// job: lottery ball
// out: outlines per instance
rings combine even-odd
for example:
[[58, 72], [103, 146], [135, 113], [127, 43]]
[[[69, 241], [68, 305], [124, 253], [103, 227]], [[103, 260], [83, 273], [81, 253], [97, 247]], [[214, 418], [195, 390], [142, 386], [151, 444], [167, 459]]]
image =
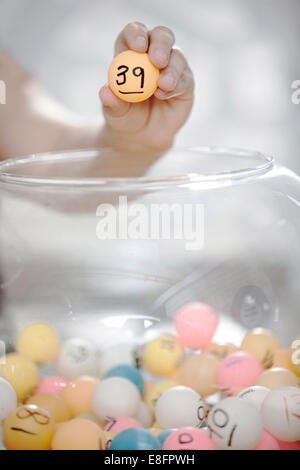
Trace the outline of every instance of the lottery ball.
[[92, 396], [95, 390], [99, 383], [99, 380], [95, 378], [87, 376], [83, 376], [69, 382], [63, 391], [61, 395], [64, 400], [68, 404], [72, 417], [85, 413], [92, 413], [92, 408], [91, 404]]
[[155, 416], [158, 424], [162, 429], [178, 428], [188, 426], [200, 426], [206, 415], [205, 405], [200, 395], [190, 388], [182, 386], [179, 386], [172, 388], [163, 393], [157, 401], [155, 408]]
[[83, 375], [94, 375], [96, 368], [96, 350], [93, 344], [84, 339], [78, 338], [71, 338], [62, 345], [57, 362], [57, 369], [59, 374], [69, 380], [71, 380]]
[[259, 411], [256, 406], [249, 402], [236, 397], [228, 397], [213, 406], [208, 416], [207, 423], [214, 443], [219, 449], [246, 450], [253, 449], [258, 443], [261, 438], [263, 430], [263, 422]]
[[38, 383], [38, 371], [36, 365], [30, 360], [16, 353], [8, 353], [5, 357], [3, 364], [0, 364], [0, 373], [13, 387], [17, 395], [18, 402], [22, 402], [25, 398], [31, 394], [36, 387]]
[[241, 345], [241, 349], [254, 357], [262, 364], [264, 368], [272, 367], [273, 363], [273, 359], [274, 353], [280, 346], [277, 340], [269, 331], [262, 328], [255, 328], [246, 335]]
[[97, 359], [97, 370], [100, 377], [102, 377], [110, 370], [116, 366], [121, 364], [125, 364], [133, 366], [136, 366], [136, 361], [134, 347], [130, 344], [116, 344], [102, 351]]
[[265, 430], [271, 433], [275, 437], [280, 440], [290, 442], [300, 440], [300, 389], [296, 387], [283, 387], [271, 391], [266, 397], [262, 405], [262, 416]]
[[280, 450], [280, 447], [278, 442], [271, 434], [266, 431], [263, 431], [261, 438], [257, 445], [255, 446], [253, 450]]
[[141, 395], [143, 394], [144, 385], [144, 381], [142, 376], [138, 369], [137, 368], [130, 365], [125, 364], [121, 364], [114, 367], [107, 372], [104, 378], [112, 377], [114, 376], [123, 377], [129, 380], [138, 388]]
[[134, 417], [136, 415], [140, 401], [140, 395], [137, 387], [128, 380], [122, 377], [111, 377], [101, 381], [94, 390], [91, 403], [93, 412], [99, 419], [108, 421], [124, 416]]
[[61, 424], [57, 429], [54, 435], [51, 446], [52, 450], [104, 450], [106, 441], [102, 429], [96, 424], [89, 420], [76, 418], [72, 420]]
[[135, 419], [131, 417], [128, 417], [124, 416], [115, 419], [107, 423], [104, 428], [104, 431], [110, 432], [116, 435], [123, 431], [123, 430], [131, 428], [143, 428], [143, 426]]
[[10, 383], [4, 378], [0, 376], [0, 423], [17, 408], [17, 398], [16, 393], [14, 389]]
[[54, 422], [58, 423], [66, 421], [71, 419], [71, 412], [67, 404], [61, 396], [50, 394], [43, 393], [41, 394], [35, 395], [26, 400], [26, 405], [35, 405], [47, 411], [48, 411], [49, 415], [53, 418]]
[[58, 355], [60, 347], [60, 341], [57, 332], [49, 325], [42, 323], [34, 323], [25, 327], [20, 334], [17, 340], [16, 347], [16, 351], [23, 356], [31, 360], [38, 365], [43, 365], [48, 364], [56, 359]]
[[34, 394], [48, 393], [56, 395], [60, 395], [67, 384], [67, 382], [64, 378], [57, 376], [49, 376], [47, 377], [46, 377], [40, 381], [38, 387], [35, 389]]
[[176, 315], [174, 324], [181, 344], [186, 347], [192, 349], [202, 349], [209, 345], [215, 333], [218, 321], [217, 316], [213, 309], [208, 305], [201, 303], [192, 303], [182, 308]]
[[143, 353], [143, 364], [147, 367], [149, 371], [158, 376], [162, 376], [170, 374], [173, 371], [180, 365], [184, 355], [184, 350], [178, 341], [174, 336], [168, 334], [164, 334], [146, 344]]
[[296, 372], [296, 374], [300, 376], [300, 336], [299, 336], [292, 342], [291, 349], [291, 361]]
[[152, 427], [151, 426], [153, 422], [153, 416], [152, 411], [148, 405], [145, 402], [141, 401], [138, 407], [137, 414], [136, 412], [135, 419], [139, 422], [146, 428]]
[[253, 386], [245, 389], [240, 392], [237, 396], [238, 397], [248, 401], [252, 403], [260, 410], [263, 402], [266, 397], [270, 391], [268, 388], [261, 386]]
[[218, 372], [218, 384], [225, 395], [233, 394], [242, 389], [255, 384], [258, 378], [264, 370], [261, 364], [257, 359], [245, 352], [240, 351], [229, 355], [221, 361]]
[[284, 386], [290, 386], [297, 387], [299, 384], [299, 378], [289, 370], [281, 368], [272, 368], [267, 370], [257, 378], [256, 385], [264, 386], [272, 390]]
[[110, 446], [110, 450], [159, 450], [160, 448], [159, 443], [156, 437], [148, 431], [144, 429], [136, 428], [131, 428], [123, 431], [113, 438]]
[[165, 391], [169, 389], [177, 386], [177, 382], [170, 380], [164, 380], [159, 382], [158, 382], [151, 385], [147, 388], [145, 392], [144, 399], [145, 402], [149, 407], [153, 414], [154, 414], [156, 403], [159, 398]]
[[48, 412], [41, 408], [34, 405], [23, 405], [18, 408], [5, 419], [3, 423], [3, 440], [5, 445], [8, 450], [50, 450], [51, 441], [55, 431], [54, 424]]
[[190, 387], [199, 393], [203, 397], [216, 393], [218, 390], [218, 371], [220, 363], [220, 359], [214, 355], [206, 353], [192, 355], [182, 363], [180, 370], [180, 384]]
[[144, 53], [127, 50], [116, 56], [109, 67], [108, 76], [108, 82], [111, 89], [118, 98], [131, 103], [144, 101], [154, 94], [158, 86], [159, 70], [151, 62], [148, 54]]
[[292, 362], [292, 350], [290, 349], [279, 349], [274, 352], [273, 361], [273, 367], [277, 367], [287, 369], [297, 375], [297, 371], [294, 364]]
[[214, 450], [214, 445], [212, 439], [202, 430], [191, 427], [183, 427], [175, 431], [170, 434], [165, 441], [163, 446], [163, 450]]
[[234, 345], [230, 343], [210, 343], [204, 350], [205, 353], [209, 353], [213, 355], [214, 355], [221, 360], [228, 356], [230, 354], [238, 351], [238, 348]]

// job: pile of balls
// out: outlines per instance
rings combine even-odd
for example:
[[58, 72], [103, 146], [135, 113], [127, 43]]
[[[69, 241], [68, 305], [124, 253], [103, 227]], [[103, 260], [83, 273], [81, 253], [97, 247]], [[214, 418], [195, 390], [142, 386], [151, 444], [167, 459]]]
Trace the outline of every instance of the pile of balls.
[[[262, 328], [257, 328], [247, 333], [239, 347], [228, 343], [220, 344], [213, 342], [218, 323], [217, 313], [204, 303], [193, 303], [181, 308], [174, 320], [175, 334], [161, 334], [142, 347], [140, 356], [135, 353], [133, 345], [117, 344], [99, 352], [91, 342], [81, 338], [71, 338], [62, 343], [55, 329], [44, 323], [29, 324], [21, 331], [15, 345], [15, 351], [0, 358], [0, 418], [4, 445], [9, 450], [181, 450], [248, 449], [263, 450], [300, 449], [300, 336], [293, 341], [290, 349], [282, 349], [272, 333]], [[44, 365], [55, 364], [57, 374], [39, 378]]]

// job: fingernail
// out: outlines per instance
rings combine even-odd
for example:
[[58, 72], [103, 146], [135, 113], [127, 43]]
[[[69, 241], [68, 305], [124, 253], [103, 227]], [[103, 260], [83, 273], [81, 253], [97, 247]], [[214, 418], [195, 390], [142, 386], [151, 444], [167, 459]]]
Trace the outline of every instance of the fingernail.
[[143, 36], [137, 36], [135, 41], [136, 45], [138, 48], [145, 49], [147, 44], [146, 38]]
[[155, 51], [155, 55], [156, 57], [161, 63], [166, 64], [168, 61], [168, 56], [165, 50], [163, 49], [156, 49]]

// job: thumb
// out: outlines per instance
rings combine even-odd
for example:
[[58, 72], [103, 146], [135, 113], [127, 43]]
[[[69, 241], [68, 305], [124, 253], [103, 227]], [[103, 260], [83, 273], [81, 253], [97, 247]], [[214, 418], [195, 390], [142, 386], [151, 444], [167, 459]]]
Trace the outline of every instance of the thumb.
[[102, 103], [104, 115], [107, 120], [110, 118], [115, 118], [122, 117], [129, 111], [131, 104], [122, 100], [115, 96], [111, 90], [108, 85], [104, 85], [99, 92], [99, 96]]

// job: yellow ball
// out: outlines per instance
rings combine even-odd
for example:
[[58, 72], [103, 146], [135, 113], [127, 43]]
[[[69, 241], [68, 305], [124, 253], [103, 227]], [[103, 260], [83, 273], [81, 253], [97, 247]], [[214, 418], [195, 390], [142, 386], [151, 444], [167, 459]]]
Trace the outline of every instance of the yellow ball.
[[255, 328], [246, 335], [241, 345], [241, 350], [247, 352], [261, 362], [264, 368], [268, 368], [272, 367], [273, 363], [273, 356], [275, 351], [280, 348], [280, 346], [277, 340], [269, 331], [262, 328]]
[[16, 351], [39, 365], [45, 365], [55, 360], [59, 353], [60, 343], [57, 332], [49, 325], [42, 323], [35, 323], [25, 327], [19, 335], [16, 345]]
[[147, 388], [144, 395], [144, 400], [147, 405], [148, 405], [154, 415], [155, 407], [156, 403], [159, 398], [165, 391], [178, 385], [175, 381], [169, 380], [164, 380], [166, 381], [161, 381], [153, 384], [148, 387]]
[[108, 74], [108, 82], [111, 89], [116, 96], [125, 101], [130, 102], [140, 102], [146, 100], [156, 91], [159, 74], [159, 69], [152, 64], [147, 53], [136, 52], [131, 50], [128, 50], [115, 57], [110, 66]]
[[3, 425], [3, 440], [5, 445], [8, 450], [49, 450], [51, 445], [51, 441], [54, 434], [54, 424], [48, 412], [41, 408], [34, 405], [23, 405], [17, 409], [4, 420]]
[[143, 364], [154, 374], [160, 376], [164, 376], [173, 372], [181, 364], [184, 354], [184, 349], [173, 335], [164, 334], [148, 343], [145, 347], [143, 353]]
[[63, 423], [57, 428], [52, 441], [52, 450], [103, 450], [105, 439], [103, 431], [97, 424], [89, 420], [76, 418], [70, 421]]
[[71, 412], [67, 404], [61, 396], [46, 393], [42, 393], [33, 396], [26, 400], [26, 404], [35, 405], [47, 411], [56, 423], [68, 421], [71, 417]]
[[68, 405], [71, 411], [72, 417], [74, 417], [80, 414], [88, 413], [92, 413], [92, 408], [91, 401], [93, 393], [95, 389], [99, 383], [99, 379], [87, 376], [82, 376], [75, 380], [69, 382], [63, 391], [61, 395]]
[[15, 390], [17, 395], [18, 401], [21, 402], [31, 394], [37, 386], [39, 380], [37, 367], [32, 361], [16, 353], [8, 353], [4, 359], [4, 363], [0, 365], [0, 374], [8, 380]]
[[157, 427], [152, 427], [147, 429], [148, 431], [149, 432], [156, 437], [157, 436], [163, 431], [164, 431], [164, 429]]

